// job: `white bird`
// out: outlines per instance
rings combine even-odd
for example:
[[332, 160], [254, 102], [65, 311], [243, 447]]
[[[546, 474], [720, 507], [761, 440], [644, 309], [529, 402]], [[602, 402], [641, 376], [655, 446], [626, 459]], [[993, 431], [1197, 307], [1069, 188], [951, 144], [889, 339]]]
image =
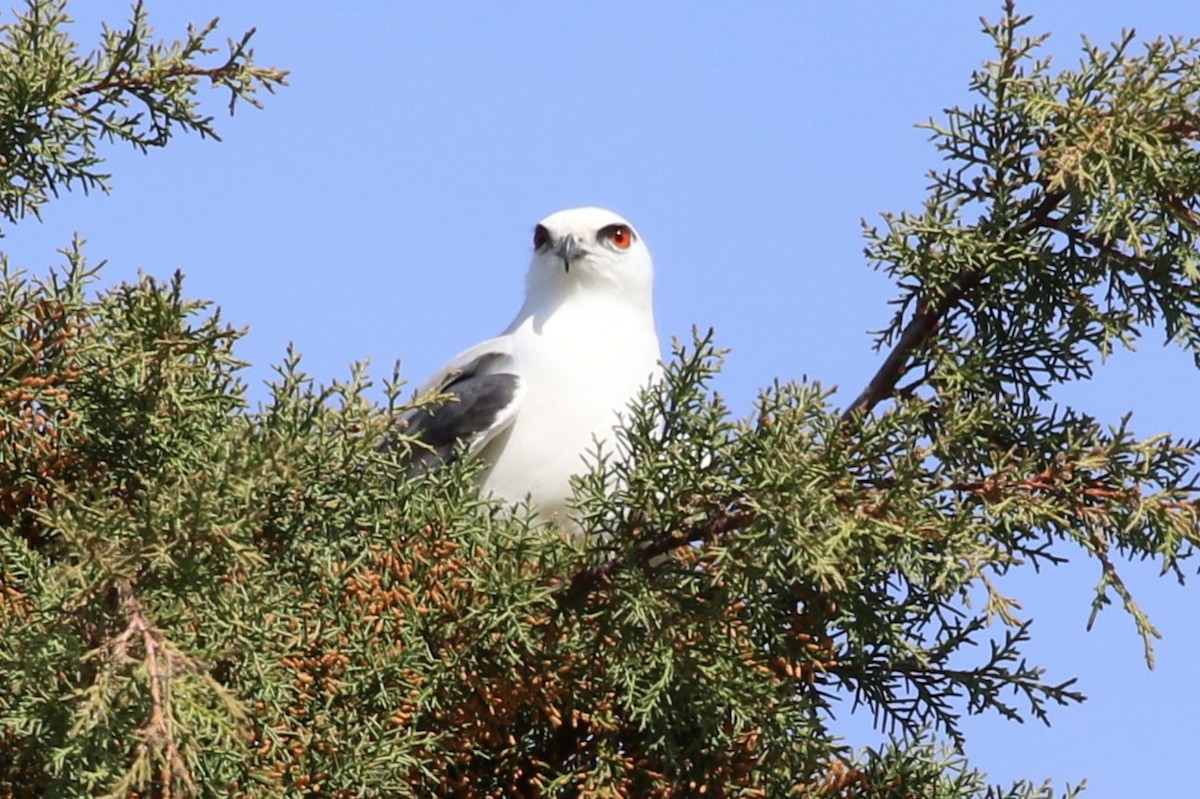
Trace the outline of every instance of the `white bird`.
[[598, 207], [564, 209], [545, 218], [534, 228], [532, 258], [527, 275], [524, 304], [501, 336], [479, 343], [450, 360], [418, 391], [452, 395], [454, 400], [408, 413], [408, 431], [427, 448], [413, 452], [418, 466], [438, 465], [453, 456], [459, 441], [468, 440], [467, 455], [485, 460], [480, 489], [513, 504], [527, 500], [540, 517], [570, 524], [571, 476], [587, 472], [586, 456], [602, 441], [611, 454], [614, 429], [638, 392], [660, 373], [660, 350], [652, 307], [653, 266], [649, 250], [633, 226], [619, 215]]

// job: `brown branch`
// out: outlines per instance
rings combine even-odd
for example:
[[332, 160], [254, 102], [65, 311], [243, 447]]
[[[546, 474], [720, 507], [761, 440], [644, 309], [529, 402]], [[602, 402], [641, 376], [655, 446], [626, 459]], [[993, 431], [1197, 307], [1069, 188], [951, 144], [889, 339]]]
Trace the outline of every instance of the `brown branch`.
[[[186, 63], [178, 64], [151, 75], [135, 75], [126, 70], [114, 70], [98, 81], [67, 92], [65, 98], [72, 109], [81, 115], [88, 116], [95, 112], [104, 101], [103, 97], [96, 99], [90, 107], [85, 109], [75, 102], [89, 95], [104, 94], [114, 91], [133, 94], [150, 108], [153, 104], [145, 92], [160, 87], [164, 82], [184, 78], [207, 78], [214, 84], [225, 81], [245, 69], [251, 77], [258, 79], [267, 91], [273, 93], [272, 81], [286, 86], [287, 70], [253, 67], [242, 59], [252, 57], [253, 53], [247, 46], [257, 30], [251, 27], [236, 45], [231, 44], [228, 60], [219, 66], [201, 67]], [[232, 93], [229, 107], [232, 114], [235, 102], [239, 99], [261, 108], [261, 103], [248, 92], [227, 84]]]
[[135, 636], [140, 638], [144, 652], [144, 663], [149, 681], [150, 699], [150, 716], [145, 726], [143, 739], [137, 746], [138, 760], [149, 758], [151, 746], [161, 743], [163, 750], [161, 771], [159, 776], [161, 796], [170, 799], [174, 784], [179, 780], [190, 786], [194, 786], [194, 781], [175, 742], [168, 712], [170, 686], [169, 681], [174, 668], [173, 664], [174, 656], [162, 643], [152, 625], [147, 621], [139, 602], [128, 585], [123, 583], [117, 586], [118, 593], [123, 597], [129, 619], [126, 629], [111, 641], [109, 647], [118, 659], [127, 659], [126, 646]]
[[132, 92], [139, 89], [150, 88], [160, 85], [163, 80], [184, 77], [207, 77], [216, 81], [237, 66], [233, 63], [227, 63], [220, 66], [207, 68], [188, 65], [179, 66], [152, 76], [134, 76], [127, 72], [119, 72], [94, 83], [83, 86], [66, 94], [67, 99], [76, 100], [88, 95], [116, 90], [122, 92]]
[[[1037, 474], [1020, 479], [1007, 479], [1002, 476], [992, 476], [980, 481], [961, 481], [948, 483], [938, 490], [949, 490], [974, 494], [990, 501], [994, 501], [1020, 493], [1030, 494], [1064, 494], [1071, 488], [1070, 497], [1074, 513], [1087, 515], [1097, 512], [1108, 505], [1133, 503], [1146, 498], [1136, 487], [1116, 485], [1103, 478], [1093, 478], [1078, 486], [1070, 487], [1065, 483], [1066, 476], [1073, 471], [1070, 467], [1056, 466], [1048, 468]], [[1192, 511], [1200, 506], [1199, 500], [1170, 500], [1157, 503], [1164, 510], [1177, 512]], [[1092, 501], [1093, 505], [1085, 505], [1084, 501]]]
[[[897, 384], [910, 367], [910, 361], [913, 355], [927, 346], [939, 325], [956, 305], [983, 280], [985, 274], [976, 270], [966, 270], [959, 275], [940, 298], [932, 304], [919, 300], [913, 317], [904, 328], [897, 343], [866, 387], [842, 414], [842, 422], [848, 421], [859, 411], [868, 412], [884, 399], [895, 394]], [[1049, 226], [1050, 214], [1067, 195], [1065, 191], [1055, 190], [1046, 192], [1024, 221], [1012, 228], [1011, 235], [1020, 236], [1036, 228]]]
[[866, 387], [842, 414], [842, 421], [848, 421], [859, 409], [867, 413], [879, 402], [891, 394], [899, 381], [907, 371], [910, 358], [918, 350], [924, 348], [932, 336], [938, 324], [974, 283], [978, 282], [982, 275], [973, 272], [964, 274], [962, 285], [954, 288], [932, 307], [920, 300], [913, 317], [905, 327], [897, 343]]
[[619, 554], [601, 565], [582, 569], [574, 575], [566, 590], [559, 596], [559, 610], [584, 597], [594, 589], [611, 584], [613, 577], [620, 569], [631, 565], [646, 569], [654, 568], [658, 558], [670, 552], [695, 543], [710, 542], [724, 535], [744, 528], [753, 522], [756, 517], [756, 511], [748, 507], [739, 499], [723, 505], [708, 519], [677, 531], [672, 531], [656, 538], [637, 549], [631, 558], [626, 554]]

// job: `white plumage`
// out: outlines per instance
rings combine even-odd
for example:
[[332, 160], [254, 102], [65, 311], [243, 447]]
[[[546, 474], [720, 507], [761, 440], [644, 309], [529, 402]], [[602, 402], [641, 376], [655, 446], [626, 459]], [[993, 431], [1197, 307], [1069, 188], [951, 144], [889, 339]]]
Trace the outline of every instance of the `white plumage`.
[[523, 305], [504, 333], [456, 356], [433, 376], [423, 389], [456, 395], [457, 400], [409, 416], [410, 432], [426, 441], [435, 460], [448, 458], [457, 440], [470, 439], [469, 453], [486, 461], [480, 487], [513, 504], [528, 499], [540, 516], [564, 522], [569, 521], [570, 477], [587, 471], [586, 454], [595, 450], [596, 441], [610, 442], [622, 412], [659, 371], [660, 351], [652, 307], [653, 266], [649, 250], [629, 221], [606, 209], [586, 207], [558, 211], [536, 225]]

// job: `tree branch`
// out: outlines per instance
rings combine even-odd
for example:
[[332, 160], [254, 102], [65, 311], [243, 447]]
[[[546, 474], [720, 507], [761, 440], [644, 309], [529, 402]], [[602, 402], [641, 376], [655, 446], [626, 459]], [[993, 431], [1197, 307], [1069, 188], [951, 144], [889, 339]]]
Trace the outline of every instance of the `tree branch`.
[[622, 568], [632, 564], [646, 570], [653, 568], [658, 558], [672, 551], [695, 543], [712, 541], [724, 535], [744, 528], [753, 522], [757, 515], [755, 510], [746, 506], [744, 500], [738, 499], [722, 505], [711, 518], [677, 531], [672, 531], [656, 538], [637, 549], [631, 558], [625, 553], [617, 555], [607, 562], [597, 566], [583, 569], [576, 573], [566, 589], [559, 597], [559, 610], [582, 598], [595, 589], [610, 584], [614, 575]]
[[85, 85], [71, 91], [66, 95], [68, 99], [75, 100], [88, 95], [115, 90], [119, 92], [129, 92], [143, 88], [155, 88], [161, 86], [163, 81], [179, 78], [202, 77], [218, 80], [234, 70], [238, 66], [231, 62], [215, 67], [200, 67], [186, 64], [173, 67], [153, 76], [146, 75], [136, 76], [123, 71], [90, 84]]
[[955, 287], [932, 307], [919, 300], [916, 312], [904, 329], [897, 343], [866, 387], [842, 414], [842, 421], [848, 421], [859, 409], [868, 412], [879, 402], [893, 393], [898, 382], [907, 371], [911, 356], [926, 345], [931, 338], [938, 324], [948, 312], [983, 275], [972, 272], [963, 274], [960, 285]]
[[175, 669], [173, 664], [174, 654], [160, 642], [157, 632], [145, 617], [139, 602], [128, 584], [121, 583], [116, 587], [124, 600], [129, 620], [127, 628], [108, 645], [118, 660], [131, 660], [126, 652], [128, 644], [135, 636], [140, 637], [144, 653], [143, 664], [146, 671], [150, 696], [150, 715], [143, 729], [143, 739], [137, 745], [138, 760], [150, 759], [152, 747], [162, 746], [162, 764], [159, 776], [161, 795], [166, 799], [170, 799], [174, 785], [181, 781], [190, 787], [195, 787], [192, 775], [175, 742], [171, 721], [168, 717], [170, 678]]
[[[915, 314], [905, 327], [897, 343], [866, 387], [842, 414], [842, 421], [847, 422], [859, 411], [868, 412], [884, 399], [894, 394], [898, 382], [907, 373], [912, 356], [927, 346], [939, 325], [955, 306], [985, 277], [985, 273], [975, 270], [965, 270], [955, 279], [942, 297], [932, 304], [919, 299]], [[1046, 191], [1040, 201], [1023, 221], [1012, 228], [1011, 235], [1020, 236], [1038, 227], [1048, 226], [1049, 215], [1068, 194], [1062, 190]]]

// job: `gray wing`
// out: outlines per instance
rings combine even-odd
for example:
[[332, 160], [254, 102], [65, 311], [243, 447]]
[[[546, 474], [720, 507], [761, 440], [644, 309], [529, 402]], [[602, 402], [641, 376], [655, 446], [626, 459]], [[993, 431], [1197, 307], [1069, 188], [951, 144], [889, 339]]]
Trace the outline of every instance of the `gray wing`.
[[522, 380], [511, 369], [511, 338], [504, 336], [486, 341], [455, 357], [434, 375], [416, 394], [422, 396], [432, 393], [449, 395], [448, 399], [406, 412], [397, 419], [404, 432], [420, 441], [412, 450], [411, 467], [415, 471], [438, 467], [452, 459], [460, 442], [469, 442], [468, 452], [471, 456], [511, 425], [515, 417], [522, 391]]

